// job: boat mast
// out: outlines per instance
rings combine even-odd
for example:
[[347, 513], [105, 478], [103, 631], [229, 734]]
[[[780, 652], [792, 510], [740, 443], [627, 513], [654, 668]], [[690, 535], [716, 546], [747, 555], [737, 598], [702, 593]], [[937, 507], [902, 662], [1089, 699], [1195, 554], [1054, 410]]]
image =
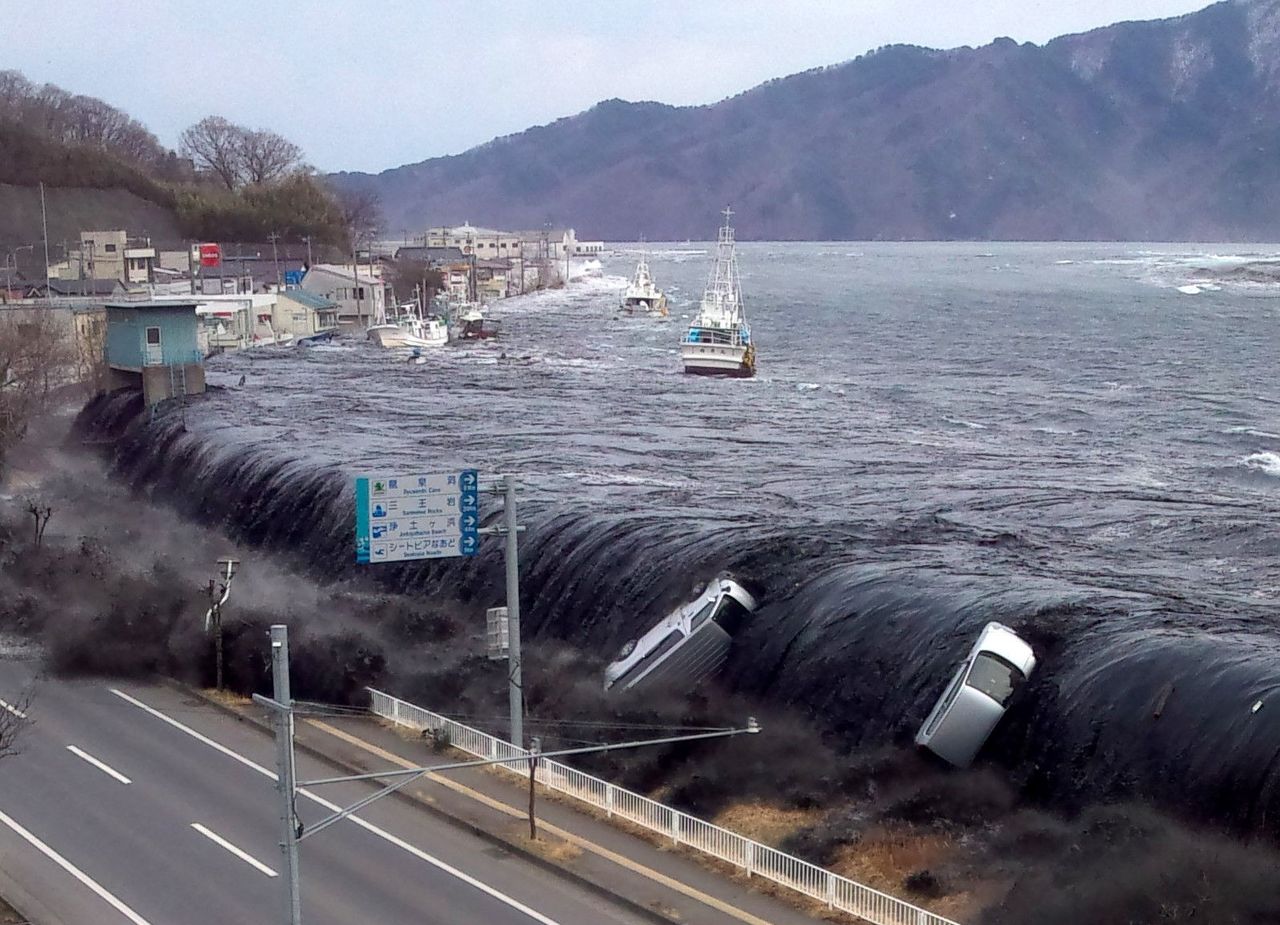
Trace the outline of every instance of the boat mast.
[[738, 266], [736, 260], [734, 231], [730, 223], [733, 211], [727, 206], [721, 214], [725, 216], [725, 224], [719, 229], [715, 266], [703, 298], [704, 304], [711, 304], [736, 315], [740, 313], [741, 305], [741, 297]]

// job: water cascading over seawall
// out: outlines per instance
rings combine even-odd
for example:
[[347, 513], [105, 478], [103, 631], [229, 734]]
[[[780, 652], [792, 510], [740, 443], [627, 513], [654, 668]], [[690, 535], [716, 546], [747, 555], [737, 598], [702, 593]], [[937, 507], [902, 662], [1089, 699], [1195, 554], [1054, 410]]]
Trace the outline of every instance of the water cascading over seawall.
[[[694, 525], [647, 513], [604, 513], [530, 506], [522, 546], [522, 590], [528, 639], [559, 638], [603, 659], [717, 572], [729, 571], [748, 583], [765, 604], [736, 642], [724, 680], [738, 691], [803, 710], [848, 747], [906, 745], [983, 623], [995, 619], [1014, 627], [1035, 645], [1041, 666], [984, 751], [1030, 794], [1066, 806], [1119, 797], [1140, 797], [1248, 832], [1280, 834], [1280, 638], [1261, 625], [1211, 631], [1203, 613], [1177, 602], [1046, 578], [1003, 574], [979, 568], [982, 544], [1005, 541], [985, 536], [977, 543], [953, 526], [925, 521], [890, 537], [855, 525], [808, 531], [723, 520]], [[98, 398], [85, 407], [76, 426], [90, 440], [111, 442], [116, 475], [201, 523], [217, 524], [242, 541], [277, 552], [322, 579], [370, 573], [354, 561], [351, 473], [186, 427], [176, 414], [149, 421], [136, 397], [122, 392]], [[502, 601], [502, 566], [500, 545], [490, 542], [475, 559], [379, 566], [376, 579], [399, 591], [446, 594], [480, 608]], [[948, 531], [973, 556], [971, 568], [948, 567], [919, 553], [923, 535]]]

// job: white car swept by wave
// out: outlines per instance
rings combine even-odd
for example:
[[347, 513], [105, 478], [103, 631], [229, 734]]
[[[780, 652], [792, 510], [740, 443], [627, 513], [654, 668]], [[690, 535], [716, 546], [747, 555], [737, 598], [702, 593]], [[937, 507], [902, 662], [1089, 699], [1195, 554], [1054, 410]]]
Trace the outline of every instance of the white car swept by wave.
[[1007, 627], [997, 622], [987, 624], [915, 737], [916, 745], [927, 748], [956, 767], [968, 767], [1005, 712], [1014, 693], [1030, 676], [1036, 665], [1036, 659], [1030, 646]]
[[604, 684], [606, 690], [631, 690], [658, 684], [680, 684], [689, 688], [720, 669], [727, 658], [732, 635], [757, 606], [757, 602], [741, 585], [729, 578], [719, 578], [712, 581], [698, 598], [678, 608], [638, 639], [630, 641], [623, 647], [617, 659], [606, 668]]

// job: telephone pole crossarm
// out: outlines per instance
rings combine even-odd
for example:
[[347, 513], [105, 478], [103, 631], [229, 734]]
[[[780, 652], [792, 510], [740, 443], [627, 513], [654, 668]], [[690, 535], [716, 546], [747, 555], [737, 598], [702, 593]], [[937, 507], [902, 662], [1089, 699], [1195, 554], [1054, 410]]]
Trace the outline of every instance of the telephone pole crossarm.
[[[534, 753], [528, 752], [512, 757], [481, 759], [404, 769], [396, 769], [298, 782], [298, 788], [315, 787], [333, 784], [401, 778], [395, 782], [316, 822], [305, 827], [297, 837], [301, 841], [381, 798], [397, 791], [420, 778], [435, 773], [500, 764], [526, 763], [537, 760], [685, 742], [760, 733], [761, 727], [750, 717], [746, 726], [687, 735], [601, 745], [580, 747]], [[254, 695], [254, 701], [273, 710], [285, 711], [283, 705], [260, 695]]]

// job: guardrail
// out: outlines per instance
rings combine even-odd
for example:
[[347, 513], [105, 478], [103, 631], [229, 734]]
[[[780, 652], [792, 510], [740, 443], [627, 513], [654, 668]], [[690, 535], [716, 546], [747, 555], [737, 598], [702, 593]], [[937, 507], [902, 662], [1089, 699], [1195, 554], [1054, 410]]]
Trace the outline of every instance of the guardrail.
[[[849, 913], [877, 925], [958, 925], [953, 921], [755, 841], [549, 759], [541, 759], [536, 770], [537, 781], [549, 789], [581, 801], [605, 812], [609, 818], [620, 818], [670, 840], [676, 845], [686, 845], [737, 867], [749, 877], [757, 876], [826, 904], [828, 908]], [[525, 776], [527, 772], [526, 751], [505, 741], [369, 687], [372, 712], [401, 726], [446, 734], [450, 745], [478, 758], [512, 758], [513, 763], [498, 766]]]

